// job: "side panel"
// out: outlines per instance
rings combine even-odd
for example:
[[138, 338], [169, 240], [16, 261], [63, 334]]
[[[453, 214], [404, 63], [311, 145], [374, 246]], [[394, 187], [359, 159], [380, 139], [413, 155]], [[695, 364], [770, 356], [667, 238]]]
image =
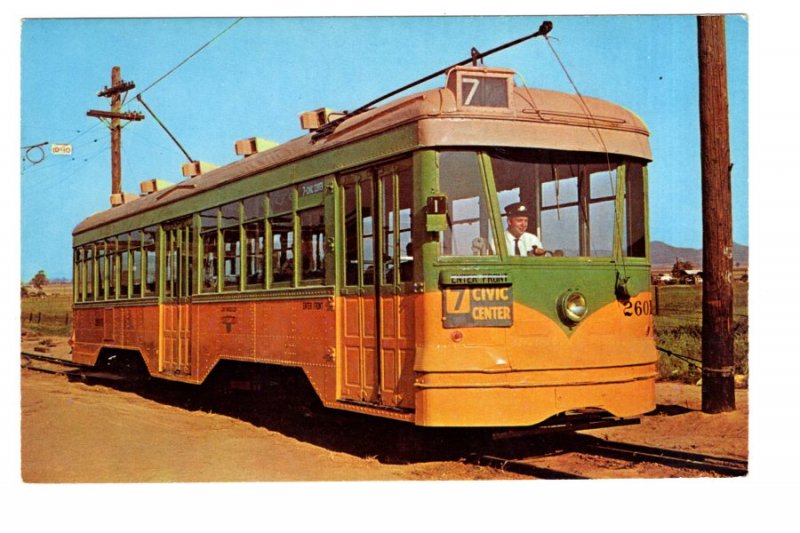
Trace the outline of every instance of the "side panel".
[[[151, 373], [158, 373], [158, 354], [159, 306], [150, 303], [143, 305], [127, 305], [113, 308], [87, 307], [77, 307], [73, 308], [74, 331], [73, 360], [78, 363], [91, 365], [95, 363], [101, 349], [105, 346], [135, 350], [140, 352]], [[114, 325], [110, 329], [106, 325], [108, 320]], [[107, 336], [113, 330], [113, 337]]]
[[395, 295], [381, 296], [381, 320], [382, 324], [380, 344], [381, 348], [382, 392], [381, 397], [384, 405], [405, 408], [414, 408], [414, 364], [415, 344], [414, 295]]
[[374, 401], [375, 393], [375, 363], [378, 346], [375, 324], [375, 297], [371, 296], [352, 295], [342, 297], [342, 338], [343, 352], [341, 378], [341, 398], [365, 402]]

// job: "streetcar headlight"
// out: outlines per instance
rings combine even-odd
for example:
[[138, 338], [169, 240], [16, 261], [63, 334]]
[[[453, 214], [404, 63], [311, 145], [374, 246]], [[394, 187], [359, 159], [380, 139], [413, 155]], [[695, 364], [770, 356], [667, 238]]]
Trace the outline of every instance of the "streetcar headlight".
[[575, 291], [571, 291], [566, 293], [559, 298], [558, 307], [559, 314], [562, 320], [568, 325], [573, 325], [581, 321], [588, 314], [588, 307], [586, 299], [580, 292]]

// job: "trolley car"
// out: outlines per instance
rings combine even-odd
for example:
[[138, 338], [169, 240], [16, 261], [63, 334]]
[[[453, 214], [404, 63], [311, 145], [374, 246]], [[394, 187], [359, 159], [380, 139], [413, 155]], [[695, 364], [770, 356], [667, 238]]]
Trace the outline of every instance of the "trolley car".
[[[197, 163], [187, 179], [164, 188], [151, 181], [140, 196], [83, 220], [74, 230], [74, 361], [85, 364], [106, 364], [115, 358], [138, 361], [152, 377], [201, 385], [221, 360], [301, 368], [324, 406], [396, 419], [422, 426], [494, 427], [533, 426], [561, 413], [585, 410], [632, 418], [655, 408], [656, 353], [651, 312], [646, 166], [651, 157], [646, 126], [633, 112], [602, 100], [516, 86], [512, 69], [459, 65], [447, 71], [445, 86], [414, 94], [342, 119], [326, 108], [300, 115], [308, 134], [280, 145], [254, 138], [236, 142], [237, 161], [211, 170]], [[507, 205], [526, 205], [529, 231], [541, 241], [536, 253], [517, 255], [505, 235], [508, 223]]]

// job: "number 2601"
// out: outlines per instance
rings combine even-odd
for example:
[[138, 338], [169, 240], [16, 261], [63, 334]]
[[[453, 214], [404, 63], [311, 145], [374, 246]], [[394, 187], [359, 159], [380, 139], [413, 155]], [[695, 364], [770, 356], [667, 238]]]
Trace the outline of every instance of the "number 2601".
[[650, 315], [654, 314], [654, 309], [653, 302], [649, 300], [645, 301], [641, 301], [633, 302], [629, 301], [625, 303], [624, 310], [624, 316], [634, 316]]

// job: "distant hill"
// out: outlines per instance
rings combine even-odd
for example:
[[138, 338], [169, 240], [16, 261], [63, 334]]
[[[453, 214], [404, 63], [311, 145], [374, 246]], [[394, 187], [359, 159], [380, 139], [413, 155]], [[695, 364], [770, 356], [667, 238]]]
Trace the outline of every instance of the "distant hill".
[[[683, 261], [689, 261], [698, 268], [702, 268], [702, 249], [688, 248], [681, 248], [672, 246], [660, 241], [651, 241], [651, 254], [652, 266], [655, 268], [671, 268], [677, 257]], [[749, 253], [749, 247], [747, 246], [734, 243], [734, 251], [733, 256], [734, 266], [737, 262], [742, 267], [746, 267], [748, 263]]]

